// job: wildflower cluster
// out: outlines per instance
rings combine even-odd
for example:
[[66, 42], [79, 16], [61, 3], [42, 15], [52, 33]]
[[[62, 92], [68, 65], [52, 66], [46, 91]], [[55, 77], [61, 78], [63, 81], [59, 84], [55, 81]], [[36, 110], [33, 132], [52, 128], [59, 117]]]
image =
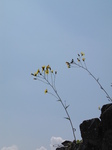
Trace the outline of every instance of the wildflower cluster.
[[40, 69], [36, 70], [38, 71], [34, 73], [31, 73], [32, 76], [34, 76], [34, 80], [38, 80], [48, 85], [52, 88], [53, 92], [53, 93], [48, 91], [48, 89], [45, 89], [45, 94], [48, 94], [46, 93], [50, 94], [56, 98], [58, 102], [60, 102], [65, 111], [65, 112], [67, 116], [67, 117], [64, 118], [68, 120], [69, 120], [72, 130], [74, 138], [74, 140], [76, 140], [75, 133], [75, 128], [74, 128], [69, 114], [67, 108], [70, 106], [65, 104], [64, 103], [58, 93], [56, 89], [55, 82], [56, 77], [57, 73], [57, 71], [53, 71], [49, 65], [45, 66], [42, 66], [40, 71]]
[[[75, 128], [73, 126], [72, 121], [68, 112], [68, 109], [69, 105], [64, 104], [64, 103], [58, 93], [56, 89], [55, 83], [57, 72], [58, 71], [53, 71], [49, 65], [45, 66], [42, 66], [40, 70], [39, 68], [35, 73], [31, 73], [31, 74], [34, 78], [34, 80], [38, 80], [46, 84], [51, 87], [51, 88], [53, 92], [51, 92], [47, 89], [45, 89], [44, 93], [46, 94], [50, 94], [56, 98], [58, 102], [60, 102], [65, 111], [65, 112], [67, 116], [64, 118], [67, 119], [69, 121], [71, 126], [74, 139], [74, 141], [76, 141], [75, 132]], [[86, 63], [85, 54], [82, 52], [78, 54], [76, 60], [72, 59], [70, 62], [66, 62], [67, 67], [70, 68], [74, 67], [77, 68], [75, 67], [81, 68], [89, 73], [89, 74], [97, 83], [101, 89], [102, 89], [109, 101], [112, 101], [112, 99], [107, 92], [103, 87], [99, 81], [99, 78], [96, 78], [88, 69], [86, 65]], [[100, 109], [102, 108], [98, 107], [99, 110], [102, 110]], [[112, 82], [111, 85], [112, 87]]]
[[[40, 71], [40, 69], [37, 70], [37, 72], [33, 73], [30, 74], [34, 76], [34, 80], [38, 80], [45, 83], [50, 85], [52, 88], [56, 90], [55, 87], [55, 80], [57, 72], [57, 71], [54, 72], [49, 65], [45, 66], [42, 66]], [[51, 75], [51, 79], [49, 79], [48, 75], [49, 77], [49, 73]], [[48, 91], [46, 88], [45, 93], [48, 93]]]
[[89, 73], [90, 76], [91, 74], [91, 76], [98, 84], [103, 91], [106, 95], [106, 96], [110, 102], [111, 100], [112, 102], [112, 99], [107, 92], [103, 87], [99, 81], [99, 78], [96, 78], [88, 69], [86, 65], [85, 58], [84, 56], [86, 55], [82, 52], [79, 54], [78, 53], [77, 61], [74, 61], [74, 59], [71, 60], [71, 62], [66, 62], [68, 68], [75, 67], [79, 67], [83, 69]]
[[74, 61], [74, 59], [71, 60], [71, 62], [66, 62], [68, 68], [74, 67], [73, 64], [74, 64], [79, 67], [83, 67], [83, 64], [86, 69], [85, 56], [84, 58], [85, 55], [82, 51], [79, 55], [78, 53], [77, 61]]

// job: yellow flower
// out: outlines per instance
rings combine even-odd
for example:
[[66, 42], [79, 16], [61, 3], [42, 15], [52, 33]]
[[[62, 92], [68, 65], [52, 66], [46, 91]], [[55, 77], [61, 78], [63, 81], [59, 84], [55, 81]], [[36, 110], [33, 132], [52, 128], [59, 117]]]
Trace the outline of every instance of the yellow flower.
[[53, 73], [53, 70], [51, 70], [51, 73]]
[[51, 71], [51, 67], [48, 65], [46, 68], [46, 70], [50, 69]]
[[100, 106], [99, 105], [98, 109], [101, 110]]
[[70, 63], [68, 62], [66, 62], [68, 68], [70, 68]]
[[47, 68], [45, 71], [46, 74], [49, 74], [49, 70]]
[[82, 58], [83, 61], [85, 61], [85, 58]]
[[45, 94], [49, 92], [48, 91], [46, 88], [45, 93]]
[[81, 59], [77, 58], [78, 62], [80, 62], [80, 60]]
[[45, 66], [42, 66], [42, 73], [45, 69]]
[[37, 76], [37, 73], [34, 73], [34, 76]]
[[85, 55], [82, 51], [81, 54], [81, 56], [84, 56]]
[[36, 74], [40, 73], [40, 72], [39, 68], [36, 73]]
[[36, 73], [35, 73], [31, 75], [37, 76], [38, 72], [39, 74], [40, 72], [39, 68]]

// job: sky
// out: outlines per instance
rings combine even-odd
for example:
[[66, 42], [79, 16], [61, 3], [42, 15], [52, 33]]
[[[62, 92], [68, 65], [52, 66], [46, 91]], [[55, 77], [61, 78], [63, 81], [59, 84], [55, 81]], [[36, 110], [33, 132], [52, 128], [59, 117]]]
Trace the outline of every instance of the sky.
[[67, 116], [61, 104], [51, 95], [43, 93], [46, 88], [50, 91], [53, 92], [49, 86], [37, 80], [33, 80], [31, 73], [36, 71], [44, 65], [50, 65], [52, 69], [57, 71], [56, 80], [56, 86], [58, 93], [65, 104], [70, 106], [68, 110], [74, 126], [76, 130], [75, 134], [77, 139], [81, 139], [79, 125], [85, 120], [93, 118], [100, 117], [100, 111], [98, 107], [108, 103], [110, 103], [106, 97], [105, 93], [101, 90], [95, 80], [86, 72], [80, 68], [70, 68], [68, 69], [65, 62], [73, 59], [77, 62], [77, 54], [81, 52], [85, 52], [86, 64], [88, 68], [96, 78], [99, 78], [99, 81], [111, 97], [112, 95], [112, 89], [111, 85], [112, 81], [112, 0], [96, 0], [92, 1], [88, 0], [33, 0], [0, 0], [0, 150], [54, 150], [56, 145], [60, 144], [63, 140], [73, 140], [72, 131], [68, 120], [63, 118]]

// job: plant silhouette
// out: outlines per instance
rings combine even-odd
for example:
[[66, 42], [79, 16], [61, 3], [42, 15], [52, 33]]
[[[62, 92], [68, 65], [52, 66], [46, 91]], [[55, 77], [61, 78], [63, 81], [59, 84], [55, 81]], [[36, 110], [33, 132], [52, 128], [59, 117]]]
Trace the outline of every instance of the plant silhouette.
[[53, 71], [49, 65], [45, 66], [42, 66], [41, 72], [38, 68], [37, 72], [33, 73], [30, 74], [33, 76], [34, 76], [34, 80], [38, 80], [44, 83], [45, 84], [46, 84], [52, 88], [53, 92], [54, 93], [48, 91], [50, 90], [46, 89], [44, 90], [45, 94], [50, 94], [56, 98], [58, 102], [60, 102], [65, 111], [65, 112], [67, 116], [67, 117], [64, 118], [67, 119], [70, 123], [71, 126], [74, 139], [75, 142], [76, 140], [75, 131], [75, 127], [74, 129], [73, 124], [70, 116], [68, 110], [69, 105], [64, 104], [64, 103], [58, 93], [56, 89], [55, 83], [57, 72], [58, 71]]

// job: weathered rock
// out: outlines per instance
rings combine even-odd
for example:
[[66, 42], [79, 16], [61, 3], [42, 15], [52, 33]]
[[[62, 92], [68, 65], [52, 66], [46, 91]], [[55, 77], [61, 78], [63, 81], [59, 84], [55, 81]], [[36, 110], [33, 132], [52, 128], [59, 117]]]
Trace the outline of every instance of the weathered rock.
[[88, 142], [94, 145], [98, 145], [97, 144], [99, 141], [99, 135], [100, 121], [98, 118], [94, 118], [94, 119], [83, 121], [83, 122], [80, 126], [81, 135], [83, 139], [83, 142], [89, 143]]
[[100, 125], [101, 123], [99, 119], [98, 118], [94, 118], [94, 119], [83, 121], [83, 122], [80, 126], [81, 135], [83, 140], [84, 146], [85, 144], [85, 149], [87, 149], [91, 147], [94, 149], [100, 149], [101, 145], [98, 143], [101, 143], [101, 139], [100, 132], [101, 128]]
[[61, 148], [56, 148], [56, 150], [66, 150], [65, 147], [59, 147]]
[[63, 141], [65, 142], [61, 143], [64, 147], [57, 148], [56, 150], [73, 150], [71, 149], [76, 150], [77, 150], [76, 147], [76, 142], [74, 140], [73, 142], [69, 141]]
[[104, 134], [102, 142], [102, 150], [112, 150], [112, 130], [107, 130]]
[[71, 145], [72, 142], [71, 141], [67, 141], [67, 140], [61, 143], [61, 144], [65, 146], [65, 147], [69, 145]]
[[100, 119], [96, 118], [95, 118], [88, 120], [83, 121], [80, 125], [80, 128], [82, 140], [84, 142], [79, 143], [67, 141], [63, 142], [64, 147], [58, 148], [55, 150], [112, 150], [112, 103], [110, 104], [104, 105], [101, 110], [101, 112]]
[[101, 117], [100, 115], [101, 120], [102, 128], [104, 134], [107, 130], [112, 130], [112, 104], [106, 104], [108, 105], [103, 105], [102, 109], [101, 110]]
[[106, 104], [105, 106], [104, 104], [101, 110], [101, 117], [100, 115], [101, 120], [102, 130], [102, 150], [112, 150], [112, 104]]

